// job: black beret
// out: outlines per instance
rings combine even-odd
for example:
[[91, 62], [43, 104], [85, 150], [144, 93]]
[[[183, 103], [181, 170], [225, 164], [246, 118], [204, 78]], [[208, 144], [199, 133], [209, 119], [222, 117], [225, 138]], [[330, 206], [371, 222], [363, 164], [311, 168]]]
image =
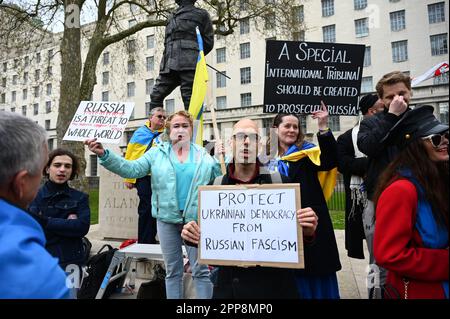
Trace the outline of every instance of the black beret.
[[443, 124], [437, 120], [433, 113], [434, 109], [431, 105], [420, 105], [411, 110], [407, 111], [399, 121], [395, 124], [381, 141], [381, 142], [385, 142], [391, 145], [396, 145], [401, 149], [407, 146], [411, 142], [421, 137], [425, 137], [434, 134], [442, 133], [449, 130], [449, 126]]
[[377, 101], [379, 99], [377, 95], [375, 94], [368, 94], [360, 98], [359, 103], [359, 108], [361, 111], [364, 116], [368, 111]]

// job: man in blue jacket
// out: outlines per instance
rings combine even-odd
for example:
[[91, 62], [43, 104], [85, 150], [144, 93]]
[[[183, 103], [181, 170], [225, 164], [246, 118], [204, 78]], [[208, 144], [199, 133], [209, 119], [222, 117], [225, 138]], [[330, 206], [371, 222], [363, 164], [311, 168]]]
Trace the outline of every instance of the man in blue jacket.
[[0, 112], [0, 154], [0, 243], [0, 298], [16, 299], [30, 298], [34, 299], [51, 298], [69, 298], [69, 291], [65, 284], [66, 278], [64, 271], [58, 266], [58, 260], [50, 255], [45, 248], [45, 237], [41, 226], [25, 211], [36, 195], [41, 181], [42, 171], [47, 160], [47, 148], [46, 131], [34, 122], [18, 114], [7, 112]]

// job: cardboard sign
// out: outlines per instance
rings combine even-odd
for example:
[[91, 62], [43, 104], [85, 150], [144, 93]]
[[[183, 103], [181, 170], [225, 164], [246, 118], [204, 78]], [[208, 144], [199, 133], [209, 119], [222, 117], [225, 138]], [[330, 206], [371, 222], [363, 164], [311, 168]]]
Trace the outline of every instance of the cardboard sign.
[[285, 41], [271, 41], [266, 41], [266, 61], [264, 95], [264, 113], [310, 114], [321, 109], [321, 99], [326, 104], [330, 115], [358, 115], [358, 99], [360, 92], [365, 46], [345, 44]]
[[97, 142], [117, 144], [121, 141], [122, 136], [134, 107], [134, 102], [107, 102], [81, 101], [79, 106], [66, 133], [63, 140], [80, 141], [84, 141], [87, 139], [97, 138]]
[[219, 265], [254, 266], [256, 265], [287, 268], [304, 268], [302, 230], [297, 221], [296, 211], [300, 208], [300, 191], [299, 184], [268, 184], [262, 185], [199, 186], [199, 209], [198, 222], [201, 229], [201, 237], [199, 245], [199, 262], [204, 264]]

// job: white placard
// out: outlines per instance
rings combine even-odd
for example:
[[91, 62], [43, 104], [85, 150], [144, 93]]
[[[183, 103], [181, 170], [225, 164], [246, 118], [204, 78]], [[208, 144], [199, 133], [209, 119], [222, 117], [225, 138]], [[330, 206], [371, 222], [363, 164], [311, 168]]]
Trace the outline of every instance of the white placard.
[[301, 231], [297, 221], [296, 212], [300, 207], [300, 193], [298, 184], [274, 184], [270, 185], [203, 186], [199, 187], [199, 223], [201, 230], [201, 237], [199, 249], [201, 263], [231, 265], [267, 265], [281, 267], [303, 268], [303, 243], [301, 239]]
[[81, 101], [69, 127], [64, 136], [63, 140], [84, 141], [87, 139], [97, 138], [97, 142], [117, 144], [121, 141], [122, 136], [134, 107], [134, 102], [117, 102]]

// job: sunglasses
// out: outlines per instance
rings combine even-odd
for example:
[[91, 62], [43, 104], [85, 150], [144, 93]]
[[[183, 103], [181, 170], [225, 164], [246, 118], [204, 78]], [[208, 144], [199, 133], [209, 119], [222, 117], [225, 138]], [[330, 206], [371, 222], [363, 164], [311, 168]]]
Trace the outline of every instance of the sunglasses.
[[166, 116], [162, 115], [155, 115], [157, 118], [165, 120], [166, 118]]
[[449, 139], [449, 132], [444, 132], [446, 133], [438, 134], [432, 134], [428, 136], [421, 138], [424, 140], [430, 140], [430, 141], [433, 146], [433, 147], [437, 148], [443, 143], [444, 139]]
[[258, 134], [254, 133], [237, 133], [233, 135], [233, 138], [238, 141], [246, 141], [244, 140], [248, 137], [251, 141], [255, 141], [260, 139], [260, 137]]

